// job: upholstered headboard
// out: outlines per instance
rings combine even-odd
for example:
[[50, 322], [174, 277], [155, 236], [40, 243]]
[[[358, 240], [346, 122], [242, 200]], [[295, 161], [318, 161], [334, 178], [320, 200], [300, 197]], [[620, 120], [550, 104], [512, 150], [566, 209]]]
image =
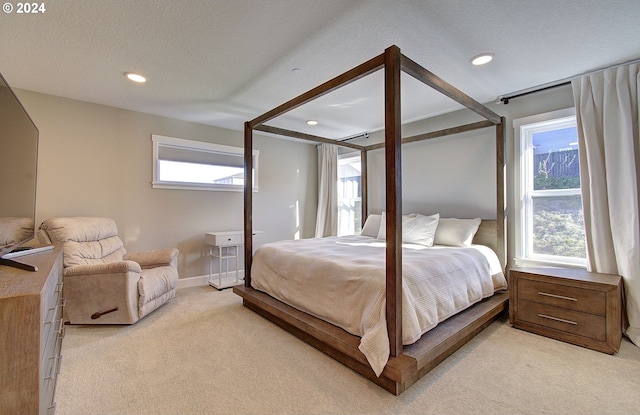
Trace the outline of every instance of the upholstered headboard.
[[473, 244], [478, 244], [485, 245], [497, 252], [498, 248], [497, 233], [497, 220], [487, 220], [483, 219], [473, 240]]
[[504, 248], [504, 241], [499, 241], [498, 230], [497, 228], [498, 224], [498, 220], [489, 220], [483, 219], [473, 240], [473, 243], [488, 246], [496, 253], [502, 264], [503, 268], [505, 267], [505, 260], [506, 252], [501, 252]]

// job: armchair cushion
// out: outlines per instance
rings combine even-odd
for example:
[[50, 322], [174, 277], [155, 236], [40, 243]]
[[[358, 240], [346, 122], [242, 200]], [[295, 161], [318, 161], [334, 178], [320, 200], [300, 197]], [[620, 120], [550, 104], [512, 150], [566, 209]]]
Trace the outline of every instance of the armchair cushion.
[[122, 261], [126, 252], [121, 240], [118, 236], [113, 236], [96, 241], [79, 242], [71, 241], [64, 242], [64, 266], [69, 267], [79, 265], [86, 265], [117, 262]]
[[175, 297], [175, 293], [178, 279], [177, 270], [171, 266], [161, 266], [150, 269], [144, 269], [138, 282], [139, 299], [138, 302], [138, 311], [141, 318], [161, 305]]
[[64, 267], [121, 261], [126, 253], [122, 240], [119, 238], [116, 224], [111, 218], [78, 217], [66, 217], [62, 218], [49, 219], [41, 224], [40, 229], [46, 232], [49, 240], [53, 243], [64, 243]]
[[116, 225], [112, 218], [88, 217], [65, 217], [63, 218], [56, 218], [47, 220], [43, 222], [40, 228], [46, 231], [52, 242], [59, 241], [66, 241], [85, 242], [102, 240], [109, 237], [118, 236], [118, 231]]

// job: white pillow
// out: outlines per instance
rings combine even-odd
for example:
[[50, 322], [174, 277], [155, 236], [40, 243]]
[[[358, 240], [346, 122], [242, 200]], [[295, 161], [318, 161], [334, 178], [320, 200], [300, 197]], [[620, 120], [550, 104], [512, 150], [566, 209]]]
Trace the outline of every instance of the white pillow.
[[[381, 239], [386, 240], [386, 212], [382, 212], [380, 224], [377, 236], [377, 239]], [[402, 216], [402, 219], [403, 227], [406, 222], [412, 218], [415, 218], [416, 214], [414, 212], [413, 214], [405, 215]]]
[[435, 235], [439, 220], [439, 215], [437, 212], [436, 214], [428, 216], [418, 214], [413, 218], [403, 223], [402, 236], [403, 242], [423, 245], [429, 247], [434, 244]]
[[381, 214], [370, 214], [367, 218], [361, 232], [361, 235], [368, 236], [376, 238], [379, 232], [380, 225], [382, 216]]
[[[403, 242], [418, 244], [426, 246], [432, 246], [434, 242], [436, 229], [438, 225], [439, 214], [436, 214], [428, 216], [413, 213], [411, 214], [402, 216], [402, 238]], [[380, 239], [386, 239], [386, 215], [383, 211], [380, 223], [380, 227], [377, 238]]]
[[467, 247], [471, 245], [474, 237], [478, 229], [481, 222], [481, 218], [469, 219], [445, 218], [440, 218], [438, 224], [435, 235], [435, 239], [434, 243], [437, 245], [443, 245]]

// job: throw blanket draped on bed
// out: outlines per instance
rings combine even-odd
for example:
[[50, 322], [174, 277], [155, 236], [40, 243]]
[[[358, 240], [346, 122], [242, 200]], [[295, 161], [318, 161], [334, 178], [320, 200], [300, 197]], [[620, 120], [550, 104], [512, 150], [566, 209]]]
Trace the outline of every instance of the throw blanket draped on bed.
[[[263, 245], [255, 253], [252, 264], [252, 286], [294, 307], [342, 328], [351, 334], [362, 337], [359, 348], [366, 357], [376, 375], [380, 376], [389, 356], [389, 344], [385, 313], [385, 241], [363, 236], [350, 236], [281, 241]], [[506, 288], [507, 284], [496, 256], [489, 248], [475, 245], [469, 248], [433, 247], [405, 244], [403, 248], [403, 344], [411, 344], [440, 322], [499, 290]]]

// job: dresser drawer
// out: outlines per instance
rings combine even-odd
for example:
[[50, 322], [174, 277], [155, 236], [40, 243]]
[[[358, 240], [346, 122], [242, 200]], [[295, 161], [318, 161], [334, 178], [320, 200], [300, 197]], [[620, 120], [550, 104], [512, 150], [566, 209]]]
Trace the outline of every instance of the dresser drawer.
[[553, 329], [586, 337], [601, 341], [606, 341], [606, 320], [604, 316], [597, 315], [575, 311], [550, 305], [537, 303], [524, 300], [520, 300], [518, 304], [518, 314], [520, 319], [524, 321]]
[[600, 291], [564, 285], [558, 282], [552, 283], [531, 280], [521, 277], [518, 281], [518, 295], [520, 299], [567, 309], [593, 314], [600, 316], [605, 316], [606, 312], [606, 296], [604, 292]]

